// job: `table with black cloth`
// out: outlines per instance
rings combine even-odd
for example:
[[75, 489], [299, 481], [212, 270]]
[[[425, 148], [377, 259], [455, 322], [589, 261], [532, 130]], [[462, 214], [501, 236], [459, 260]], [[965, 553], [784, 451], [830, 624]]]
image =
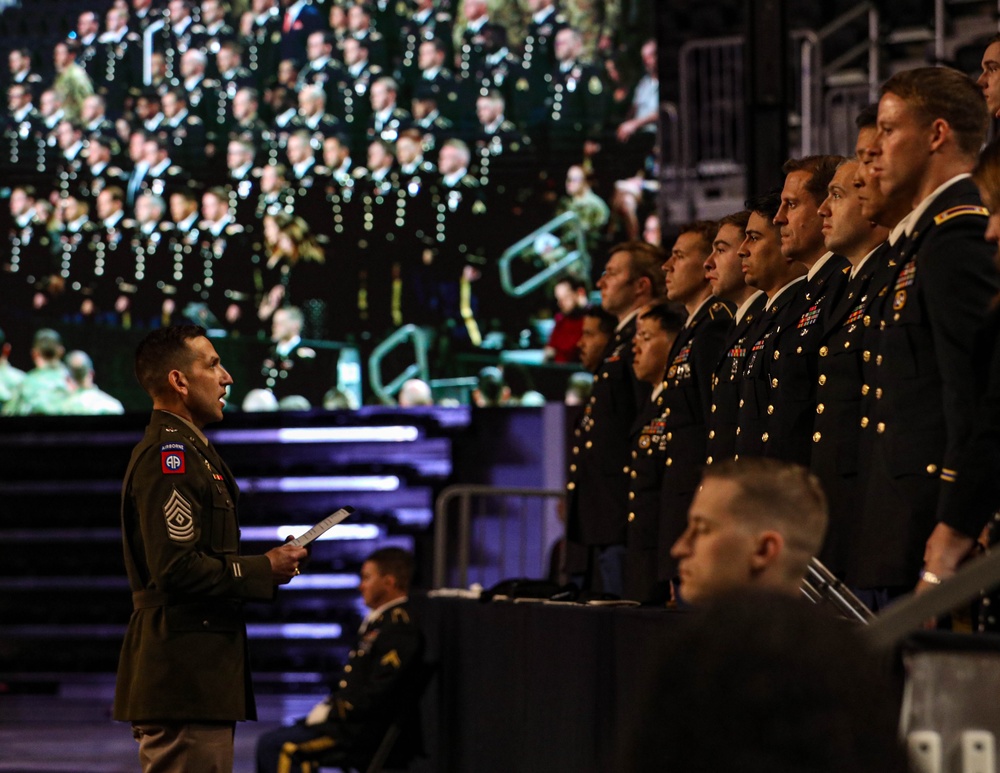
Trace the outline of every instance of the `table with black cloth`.
[[443, 772], [566, 772], [612, 771], [619, 746], [639, 722], [651, 720], [643, 715], [644, 697], [653, 686], [656, 657], [686, 614], [663, 609], [541, 604], [537, 602], [482, 602], [464, 599], [423, 597], [413, 600], [428, 639], [428, 658], [438, 668], [424, 701], [424, 735], [429, 759], [419, 768]]

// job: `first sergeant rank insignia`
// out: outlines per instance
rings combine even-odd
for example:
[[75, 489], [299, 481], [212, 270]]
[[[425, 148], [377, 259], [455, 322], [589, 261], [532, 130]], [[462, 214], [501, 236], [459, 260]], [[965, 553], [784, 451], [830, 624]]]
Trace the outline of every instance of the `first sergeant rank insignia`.
[[182, 474], [186, 472], [185, 463], [185, 447], [183, 443], [166, 443], [160, 445], [161, 461], [161, 469], [163, 474]]

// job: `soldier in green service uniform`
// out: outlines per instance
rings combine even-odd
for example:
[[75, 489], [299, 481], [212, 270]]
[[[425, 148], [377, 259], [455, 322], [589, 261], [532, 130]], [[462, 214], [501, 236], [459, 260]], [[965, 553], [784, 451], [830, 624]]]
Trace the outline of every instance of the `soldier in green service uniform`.
[[7, 341], [4, 331], [0, 328], [0, 409], [2, 409], [5, 403], [9, 400], [24, 378], [24, 372], [10, 364], [9, 359], [11, 344]]
[[290, 582], [307, 550], [287, 543], [256, 556], [240, 555], [236, 506], [239, 490], [233, 475], [202, 431], [206, 424], [221, 420], [227, 389], [233, 382], [202, 327], [190, 325], [156, 329], [136, 348], [135, 375], [153, 401], [153, 413], [144, 437], [133, 451], [123, 484], [121, 509], [124, 555], [134, 606], [119, 661], [113, 718], [131, 722], [143, 770], [232, 771], [234, 722], [256, 718], [242, 605], [247, 600], [272, 600], [278, 585]]
[[66, 356], [65, 361], [71, 391], [58, 407], [58, 413], [65, 415], [117, 415], [125, 413], [121, 402], [97, 386], [95, 380], [94, 365], [89, 355], [82, 351], [77, 350], [71, 352]]
[[62, 360], [65, 351], [60, 336], [55, 330], [44, 328], [37, 331], [34, 338], [31, 354], [35, 367], [26, 374], [3, 407], [2, 415], [9, 416], [42, 414], [47, 415], [54, 415], [59, 413], [58, 407], [70, 392], [66, 380], [67, 372]]

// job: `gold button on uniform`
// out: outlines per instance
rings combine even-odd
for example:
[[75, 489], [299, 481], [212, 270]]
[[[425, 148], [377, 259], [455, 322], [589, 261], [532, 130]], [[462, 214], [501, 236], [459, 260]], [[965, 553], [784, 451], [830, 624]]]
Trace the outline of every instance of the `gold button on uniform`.
[[933, 464], [929, 464], [928, 466], [927, 464], [926, 471], [930, 474], [934, 474], [936, 473], [938, 469], [937, 465]]
[[711, 406], [710, 411], [713, 413], [715, 413], [717, 409], [717, 405], [713, 403]]
[[768, 415], [773, 415], [774, 411], [774, 406], [772, 405], [768, 405], [767, 407], [767, 411]]
[[712, 456], [708, 456], [706, 460], [706, 464], [710, 464], [709, 465], [713, 463], [713, 458]]
[[665, 461], [665, 465], [669, 467], [670, 466], [672, 465], [672, 458], [668, 457]]
[[883, 356], [879, 354], [876, 358], [876, 365], [879, 366], [881, 365], [883, 361]]
[[869, 385], [865, 384], [864, 384], [861, 389], [861, 394], [866, 396], [869, 393], [870, 389]]
[[708, 434], [708, 438], [710, 439], [714, 439], [715, 437], [715, 432], [714, 430], [710, 430]]
[[820, 432], [816, 431], [812, 436], [813, 442], [818, 442], [820, 441], [822, 436]]
[[877, 388], [875, 394], [876, 399], [881, 399], [883, 392], [882, 388]]
[[634, 500], [635, 496], [635, 492], [633, 491], [629, 491], [629, 500]]
[[575, 490], [575, 483], [571, 481], [572, 482], [567, 483], [567, 488], [570, 492], [571, 491]]
[[739, 402], [739, 406], [740, 408], [744, 407], [744, 402], [746, 402], [742, 399], [741, 398]]
[[635, 518], [635, 516], [634, 512], [630, 512], [628, 515], [628, 520], [629, 522], [633, 522]]
[[780, 353], [777, 351], [776, 350], [773, 354], [773, 360], [778, 360], [780, 356]]
[[880, 434], [884, 433], [886, 426], [883, 422], [879, 422], [876, 427], [876, 430], [878, 434]]
[[821, 385], [825, 385], [827, 381], [827, 378], [825, 374], [821, 374], [818, 378], [818, 384]]
[[771, 382], [772, 389], [773, 388], [777, 388], [778, 384], [778, 380], [777, 378], [773, 378]]
[[829, 350], [827, 346], [822, 346], [819, 351], [820, 357], [824, 357], [828, 355]]
[[630, 467], [627, 465], [623, 467], [623, 472], [627, 473], [630, 471]]
[[570, 471], [572, 472], [576, 472], [577, 470], [577, 466], [576, 464], [572, 464], [570, 467]]
[[592, 448], [593, 443], [591, 442], [593, 441], [588, 440], [587, 442], [586, 440], [585, 447], [588, 449]]
[[817, 414], [821, 414], [824, 412], [825, 408], [824, 404], [821, 403], [817, 405], [816, 412]]
[[637, 472], [633, 470], [634, 471], [631, 471], [630, 476], [633, 480], [634, 479], [637, 477]]
[[868, 417], [862, 417], [860, 421], [860, 427], [865, 428], [869, 425], [869, 421]]
[[762, 441], [766, 443], [769, 439], [769, 434], [765, 431], [762, 435]]
[[871, 358], [871, 353], [869, 350], [865, 350], [862, 355], [863, 359], [865, 362], [869, 362]]

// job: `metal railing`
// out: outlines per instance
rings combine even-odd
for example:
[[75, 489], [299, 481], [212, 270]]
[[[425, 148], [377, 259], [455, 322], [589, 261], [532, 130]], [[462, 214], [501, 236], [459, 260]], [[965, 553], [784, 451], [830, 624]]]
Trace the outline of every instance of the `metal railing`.
[[[445, 489], [437, 499], [435, 513], [433, 588], [440, 588], [453, 584], [463, 588], [469, 587], [470, 567], [474, 559], [479, 569], [477, 580], [486, 588], [508, 577], [545, 577], [548, 572], [548, 556], [552, 543], [563, 534], [551, 507], [544, 507], [544, 500], [554, 499], [561, 503], [565, 495], [564, 490], [478, 485], [455, 485]], [[451, 503], [458, 501], [458, 527], [452, 535]], [[514, 498], [520, 499], [520, 507], [510, 508]], [[528, 500], [537, 500], [534, 507], [527, 507]], [[473, 507], [474, 498], [478, 505], [474, 520]], [[453, 579], [449, 577], [449, 564]]]
[[[551, 220], [516, 242], [504, 251], [498, 262], [501, 284], [504, 291], [512, 297], [522, 297], [576, 266], [580, 276], [590, 277], [590, 256], [586, 247], [586, 236], [582, 223], [575, 212], [567, 211]], [[533, 275], [518, 284], [513, 279], [512, 265], [515, 260], [533, 260], [541, 264]], [[540, 238], [552, 234], [552, 240], [545, 241], [550, 251], [541, 255], [537, 247]], [[562, 232], [558, 237], [556, 232]]]

